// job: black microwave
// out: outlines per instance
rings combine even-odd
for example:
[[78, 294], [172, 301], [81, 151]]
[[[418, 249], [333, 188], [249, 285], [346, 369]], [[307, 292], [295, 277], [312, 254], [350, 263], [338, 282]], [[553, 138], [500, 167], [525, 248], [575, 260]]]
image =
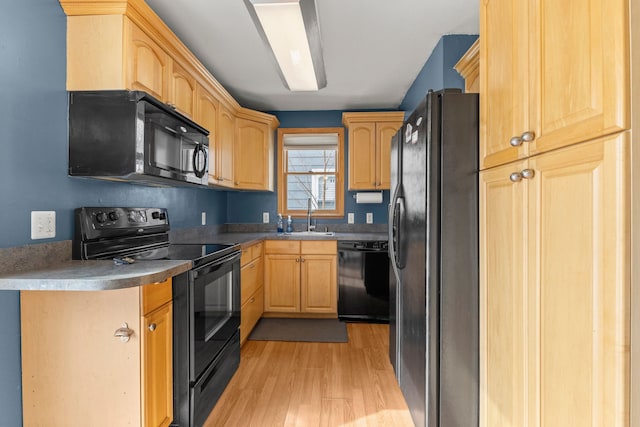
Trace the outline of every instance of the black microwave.
[[142, 91], [117, 91], [73, 91], [69, 93], [69, 175], [117, 181], [134, 182], [150, 185], [170, 186], [183, 185], [208, 185], [208, 131], [167, 105]]

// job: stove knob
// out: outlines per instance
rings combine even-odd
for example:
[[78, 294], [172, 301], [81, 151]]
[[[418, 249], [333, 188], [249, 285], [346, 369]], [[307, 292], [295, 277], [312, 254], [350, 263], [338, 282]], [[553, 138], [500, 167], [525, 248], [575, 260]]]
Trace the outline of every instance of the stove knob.
[[108, 215], [109, 220], [114, 221], [118, 220], [119, 218], [119, 216], [117, 212], [115, 211], [110, 211]]
[[107, 214], [106, 214], [103, 212], [97, 212], [95, 218], [96, 216], [96, 220], [98, 223], [102, 223], [106, 222], [107, 218]]

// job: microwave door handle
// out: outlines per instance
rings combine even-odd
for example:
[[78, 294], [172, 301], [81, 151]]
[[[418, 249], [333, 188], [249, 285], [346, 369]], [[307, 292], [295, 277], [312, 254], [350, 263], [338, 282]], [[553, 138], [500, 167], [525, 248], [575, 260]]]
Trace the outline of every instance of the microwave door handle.
[[[202, 144], [198, 144], [193, 150], [192, 161], [193, 168], [195, 175], [199, 178], [203, 177], [207, 169], [207, 153]], [[199, 164], [199, 159], [202, 157], [203, 160], [201, 166]]]

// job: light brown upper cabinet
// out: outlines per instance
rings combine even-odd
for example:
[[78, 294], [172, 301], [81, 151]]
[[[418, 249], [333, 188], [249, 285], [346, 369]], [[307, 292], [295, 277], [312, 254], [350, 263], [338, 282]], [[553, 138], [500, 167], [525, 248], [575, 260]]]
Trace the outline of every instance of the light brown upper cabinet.
[[216, 161], [216, 174], [214, 177], [215, 183], [220, 186], [233, 188], [235, 186], [234, 182], [234, 154], [235, 132], [235, 117], [231, 110], [221, 104], [218, 113], [218, 134], [216, 137], [215, 155]]
[[235, 121], [234, 168], [234, 182], [236, 187], [249, 190], [274, 191], [274, 133], [279, 121], [272, 116], [249, 110], [243, 108], [239, 111]]
[[167, 99], [168, 85], [167, 78], [170, 59], [166, 53], [148, 36], [139, 28], [127, 20], [125, 24], [125, 34], [130, 34], [130, 43], [128, 43], [129, 54], [125, 54], [127, 82], [126, 86], [132, 89], [144, 91], [161, 100]]
[[628, 2], [621, 0], [554, 1], [550, 0], [482, 0], [480, 14], [481, 36], [480, 41], [481, 137], [480, 156], [482, 169], [505, 163], [578, 142], [592, 139], [629, 128], [629, 75]]
[[391, 140], [403, 123], [404, 117], [404, 112], [387, 112], [357, 113], [343, 113], [343, 124], [348, 128], [349, 164], [349, 190], [381, 190], [390, 188], [390, 164]]
[[196, 79], [185, 68], [175, 61], [171, 61], [171, 71], [169, 81], [170, 82], [167, 103], [179, 112], [188, 117], [194, 119], [196, 106]]

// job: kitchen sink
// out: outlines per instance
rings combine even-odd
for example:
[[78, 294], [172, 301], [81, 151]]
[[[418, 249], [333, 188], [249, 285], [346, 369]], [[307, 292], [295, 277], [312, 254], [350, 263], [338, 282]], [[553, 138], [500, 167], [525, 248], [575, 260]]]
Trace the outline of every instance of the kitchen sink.
[[318, 237], [327, 236], [327, 237], [336, 235], [335, 234], [335, 232], [331, 232], [329, 231], [325, 232], [319, 231], [296, 231], [298, 232], [286, 233], [286, 235], [297, 236], [316, 236]]

